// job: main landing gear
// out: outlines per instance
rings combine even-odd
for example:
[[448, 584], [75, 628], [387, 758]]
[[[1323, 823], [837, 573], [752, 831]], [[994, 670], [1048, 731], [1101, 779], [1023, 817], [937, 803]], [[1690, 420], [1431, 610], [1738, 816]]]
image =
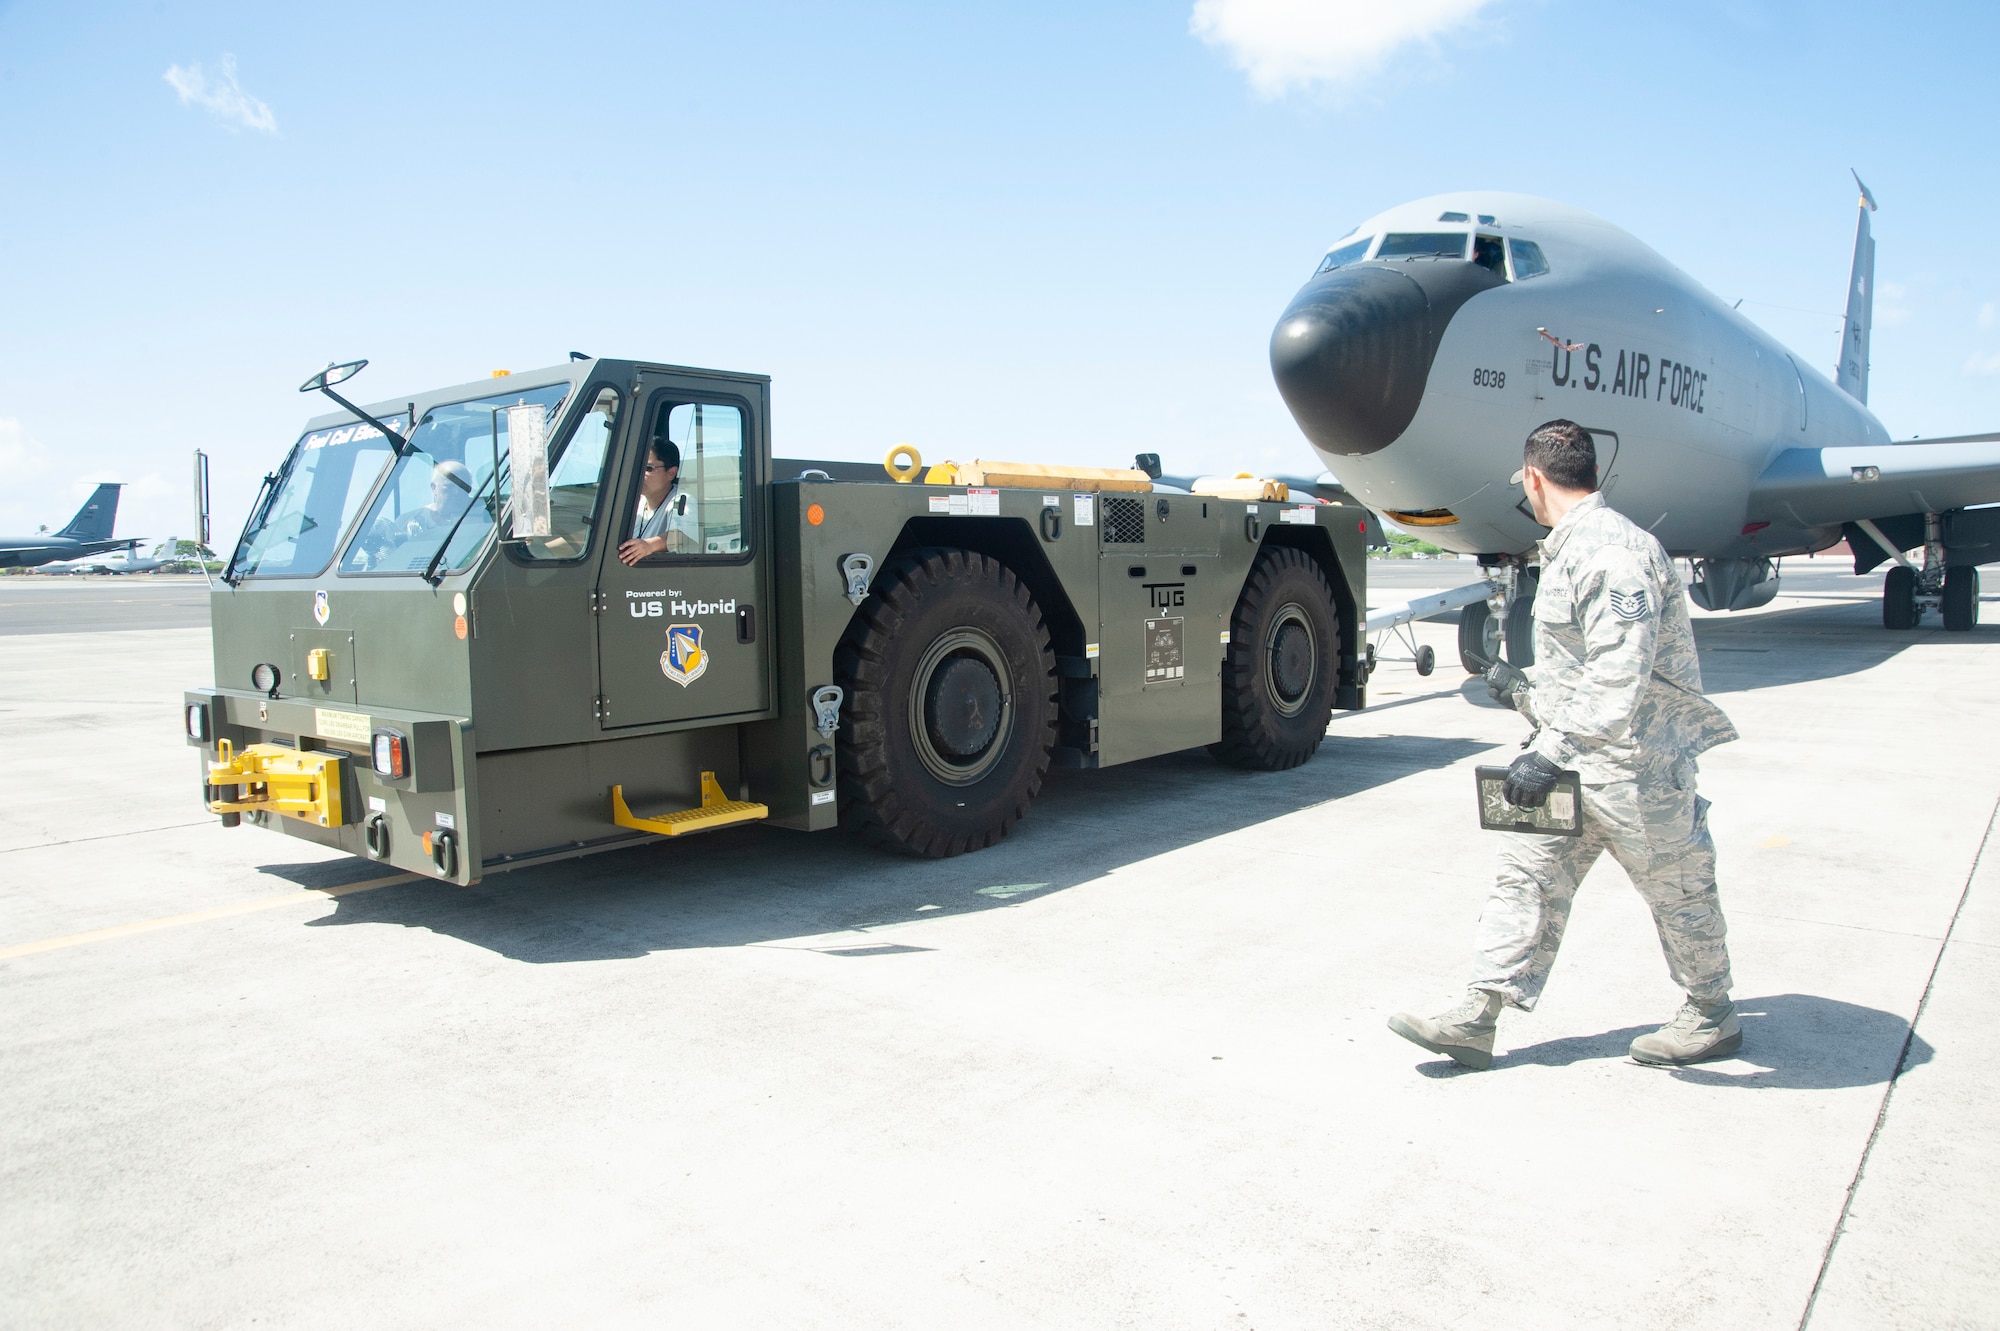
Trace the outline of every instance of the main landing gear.
[[[1945, 631], [1968, 632], [1978, 623], [1979, 579], [1977, 566], [1947, 564], [1942, 535], [1942, 522], [1939, 514], [1925, 515], [1924, 566], [1920, 569], [1901, 552], [1893, 552], [1896, 563], [1885, 575], [1882, 605], [1883, 627], [1895, 632], [1917, 628], [1926, 609], [1937, 608]], [[1885, 547], [1888, 543], [1871, 530], [1869, 534]]]
[[1469, 675], [1483, 675], [1503, 655], [1510, 665], [1523, 669], [1534, 663], [1532, 635], [1533, 609], [1538, 571], [1517, 560], [1508, 560], [1490, 567], [1487, 574], [1497, 591], [1489, 599], [1465, 605], [1460, 612], [1458, 646], [1461, 664]]

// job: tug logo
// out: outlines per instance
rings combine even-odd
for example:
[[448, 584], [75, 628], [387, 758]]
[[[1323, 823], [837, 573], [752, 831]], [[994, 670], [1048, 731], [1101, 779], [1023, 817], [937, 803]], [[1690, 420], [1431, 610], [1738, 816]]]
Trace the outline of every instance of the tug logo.
[[676, 624], [666, 628], [667, 648], [661, 655], [660, 663], [663, 674], [669, 679], [685, 687], [704, 674], [709, 664], [708, 657], [701, 644], [702, 630], [698, 624]]

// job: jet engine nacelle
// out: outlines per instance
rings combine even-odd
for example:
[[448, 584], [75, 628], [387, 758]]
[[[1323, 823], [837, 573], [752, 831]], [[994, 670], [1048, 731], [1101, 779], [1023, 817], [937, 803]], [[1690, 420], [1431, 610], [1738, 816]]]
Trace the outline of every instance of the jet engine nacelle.
[[1761, 607], [1774, 599], [1779, 589], [1779, 580], [1769, 559], [1761, 558], [1699, 560], [1695, 563], [1696, 577], [1687, 590], [1690, 598], [1701, 609], [1739, 611]]

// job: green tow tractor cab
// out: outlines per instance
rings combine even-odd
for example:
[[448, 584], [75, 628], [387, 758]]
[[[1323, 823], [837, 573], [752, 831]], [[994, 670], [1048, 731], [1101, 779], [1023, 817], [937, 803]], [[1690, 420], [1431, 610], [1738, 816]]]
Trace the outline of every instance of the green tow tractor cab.
[[1051, 765], [1097, 768], [1203, 745], [1227, 764], [1280, 770], [1312, 756], [1334, 709], [1364, 705], [1365, 512], [1357, 506], [1291, 499], [1274, 483], [1231, 480], [1196, 493], [1156, 486], [1147, 473], [999, 463], [929, 466], [902, 447], [882, 466], [772, 458], [768, 377], [578, 356], [568, 364], [359, 407], [335, 391], [366, 362], [330, 368], [306, 383], [341, 409], [313, 420], [263, 488], [211, 602], [216, 686], [186, 693], [185, 726], [211, 812], [424, 874], [468, 884], [486, 873], [754, 820], [808, 832], [844, 825], [890, 848], [940, 857], [991, 845], [1027, 812]]

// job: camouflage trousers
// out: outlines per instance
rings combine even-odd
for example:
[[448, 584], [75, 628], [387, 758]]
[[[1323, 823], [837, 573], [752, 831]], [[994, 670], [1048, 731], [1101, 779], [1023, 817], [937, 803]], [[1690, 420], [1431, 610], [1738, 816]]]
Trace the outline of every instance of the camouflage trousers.
[[1708, 802], [1696, 794], [1694, 766], [1691, 762], [1635, 780], [1583, 786], [1583, 834], [1579, 837], [1506, 834], [1495, 883], [1478, 924], [1471, 988], [1493, 991], [1523, 1010], [1533, 1010], [1556, 958], [1579, 883], [1606, 850], [1618, 861], [1650, 908], [1672, 978], [1694, 999], [1706, 1002], [1725, 998], [1732, 982], [1715, 874], [1715, 849], [1707, 824]]

